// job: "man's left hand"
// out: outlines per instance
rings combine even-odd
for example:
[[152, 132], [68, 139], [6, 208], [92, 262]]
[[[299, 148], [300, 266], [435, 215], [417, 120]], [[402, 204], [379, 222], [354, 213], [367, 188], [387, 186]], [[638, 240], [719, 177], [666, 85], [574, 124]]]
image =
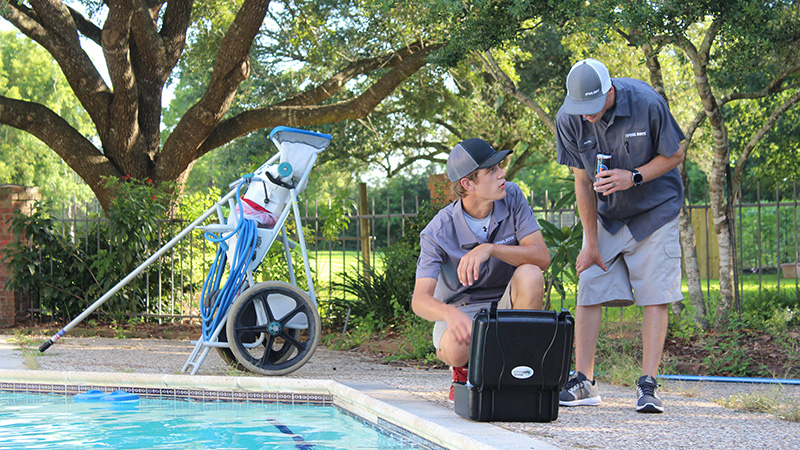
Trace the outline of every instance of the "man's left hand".
[[626, 190], [634, 186], [632, 178], [632, 172], [624, 169], [610, 169], [599, 172], [593, 185], [595, 191], [607, 196], [615, 192]]

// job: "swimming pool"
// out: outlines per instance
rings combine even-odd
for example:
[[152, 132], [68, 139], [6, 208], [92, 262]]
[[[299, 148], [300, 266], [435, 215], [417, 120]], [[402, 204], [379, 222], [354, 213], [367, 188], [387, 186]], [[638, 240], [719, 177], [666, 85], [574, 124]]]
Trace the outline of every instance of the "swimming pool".
[[201, 401], [189, 398], [156, 398], [142, 397], [138, 400], [121, 402], [111, 401], [77, 402], [74, 396], [45, 393], [0, 392], [0, 449], [70, 448], [159, 449], [203, 448], [210, 449], [379, 449], [394, 450], [427, 448], [399, 436], [393, 436], [335, 406], [318, 404], [287, 404], [272, 402]]
[[[166, 375], [134, 373], [37, 371], [0, 369], [0, 393], [58, 394], [70, 397], [94, 389], [111, 392], [119, 389], [136, 393], [145, 398], [191, 402], [208, 402], [212, 405], [229, 403], [234, 401], [268, 405], [277, 403], [299, 407], [315, 405], [336, 407], [340, 414], [349, 415], [356, 420], [422, 448], [441, 449], [488, 449], [496, 448], [465, 435], [457, 429], [424, 419], [407, 410], [376, 399], [360, 391], [329, 380], [294, 379], [283, 377], [249, 377]], [[471, 429], [482, 424], [466, 424]], [[352, 448], [351, 439], [345, 448]], [[453, 412], [446, 411], [448, 418]], [[330, 448], [325, 446], [312, 448]], [[298, 448], [296, 443], [291, 448]]]

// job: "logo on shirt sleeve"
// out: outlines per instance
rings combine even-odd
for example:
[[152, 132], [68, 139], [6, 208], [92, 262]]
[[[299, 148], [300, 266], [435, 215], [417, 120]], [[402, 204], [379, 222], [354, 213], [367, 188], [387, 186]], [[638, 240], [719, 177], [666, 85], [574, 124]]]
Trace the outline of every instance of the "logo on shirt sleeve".
[[515, 236], [511, 236], [495, 241], [494, 244], [501, 245], [505, 245], [513, 242], [514, 240], [515, 242]]

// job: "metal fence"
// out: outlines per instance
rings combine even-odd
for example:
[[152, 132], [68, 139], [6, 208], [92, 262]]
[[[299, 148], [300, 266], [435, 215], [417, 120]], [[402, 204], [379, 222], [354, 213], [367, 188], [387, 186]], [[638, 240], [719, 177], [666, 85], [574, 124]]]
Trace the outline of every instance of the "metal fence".
[[[352, 212], [346, 216], [350, 225], [334, 240], [325, 240], [319, 234], [325, 218], [320, 211], [328, 206], [309, 200], [299, 203], [303, 222], [312, 237], [307, 236], [309, 256], [318, 265], [314, 281], [318, 296], [334, 296], [333, 287], [328, 281], [336, 275], [336, 271], [361, 270], [363, 249], [362, 226], [368, 223], [370, 250], [379, 250], [404, 237], [406, 222], [418, 216], [423, 199], [395, 202], [372, 198], [368, 214], [356, 214], [355, 201], [345, 200], [344, 210]], [[761, 291], [761, 285], [798, 291], [798, 202], [795, 194], [791, 200], [736, 204], [739, 274], [747, 275], [738, 278], [740, 284], [757, 282]], [[156, 321], [181, 321], [198, 319], [201, 287], [216, 249], [198, 230], [189, 235], [150, 270], [144, 273], [146, 289], [143, 301], [145, 308], [137, 314]], [[90, 238], [98, 244], [105, 239], [102, 212], [97, 205], [67, 205], [54, 211], [62, 236], [70, 236], [74, 241], [88, 243]], [[710, 219], [708, 202], [689, 206], [695, 228], [699, 260], [707, 294], [714, 291], [717, 276], [715, 254], [716, 239]], [[560, 227], [572, 227], [578, 220], [574, 206], [557, 210], [548, 209], [562, 194], [553, 195], [546, 192], [542, 197], [529, 196], [531, 206], [538, 220], [546, 220]], [[180, 232], [192, 219], [188, 218], [161, 222], [157, 249]], [[29, 309], [35, 316], [44, 311], [33, 295]], [[42, 264], [39, 270], [48, 270], [47, 264]], [[120, 279], [128, 274], [118, 274]], [[48, 257], [42, 254], [42, 262]]]

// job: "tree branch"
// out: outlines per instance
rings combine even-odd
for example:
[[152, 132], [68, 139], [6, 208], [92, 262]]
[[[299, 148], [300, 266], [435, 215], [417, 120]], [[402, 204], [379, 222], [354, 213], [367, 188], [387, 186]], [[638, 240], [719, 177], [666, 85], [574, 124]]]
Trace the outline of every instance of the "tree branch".
[[733, 187], [735, 193], [740, 185], [746, 163], [750, 155], [756, 146], [764, 136], [774, 125], [782, 115], [800, 101], [800, 89], [795, 94], [778, 107], [772, 113], [759, 130], [754, 134], [746, 145], [736, 163], [733, 179]]
[[113, 99], [109, 109], [110, 122], [114, 124], [113, 129], [99, 131], [104, 143], [105, 151], [119, 167], [131, 169], [137, 166], [136, 158], [133, 154], [133, 143], [139, 132], [137, 117], [138, 113], [138, 89], [131, 59], [130, 40], [131, 23], [133, 11], [129, 2], [110, 2], [109, 11], [103, 30], [103, 52], [105, 57], [114, 91]]
[[[94, 122], [99, 131], [107, 127], [107, 109], [111, 99], [111, 92], [89, 57], [80, 46], [77, 31], [69, 13], [60, 1], [40, 1], [32, 2], [36, 10], [32, 10], [18, 3], [7, 3], [2, 16], [10, 21], [19, 30], [46, 49], [58, 63], [73, 91]], [[52, 17], [48, 20], [41, 19], [43, 14], [58, 17], [64, 17], [64, 23], [58, 24], [53, 28], [44, 24], [52, 22]], [[63, 15], [49, 10], [63, 9]]]
[[102, 176], [118, 176], [122, 175], [110, 161], [87, 139], [67, 122], [54, 112], [41, 104], [11, 99], [0, 95], [0, 122], [29, 133], [36, 137], [52, 149], [97, 193], [101, 193], [105, 191], [102, 180]]
[[359, 75], [365, 74], [383, 68], [396, 67], [403, 59], [411, 56], [425, 48], [425, 44], [418, 42], [390, 54], [377, 57], [364, 59], [353, 62], [318, 86], [307, 90], [291, 98], [277, 104], [277, 106], [290, 106], [313, 105], [318, 104], [338, 93], [345, 83]]
[[176, 179], [178, 174], [182, 174], [203, 152], [195, 152], [219, 125], [228, 109], [241, 82], [249, 76], [250, 65], [248, 53], [265, 16], [269, 5], [269, 0], [244, 0], [242, 5], [223, 39], [213, 67], [210, 81], [203, 97], [187, 111], [165, 143], [156, 164], [155, 172], [158, 179]]
[[426, 55], [442, 46], [438, 44], [422, 48], [400, 60], [390, 71], [385, 74], [363, 93], [357, 97], [344, 101], [326, 105], [288, 106], [281, 104], [245, 111], [220, 123], [200, 148], [197, 157], [202, 155], [239, 137], [259, 129], [270, 128], [280, 125], [299, 127], [366, 117], [380, 102], [384, 98], [406, 79], [427, 63]]
[[166, 56], [170, 68], [174, 67], [183, 52], [185, 45], [187, 30], [191, 22], [191, 12], [194, 1], [192, 0], [169, 1], [163, 17], [162, 28], [160, 33], [162, 38]]
[[[770, 85], [761, 90], [749, 92], [739, 92], [730, 94], [722, 97], [718, 102], [720, 106], [735, 100], [746, 99], [758, 99], [767, 97], [771, 95], [799, 87], [800, 83], [794, 83], [783, 87], [783, 82], [789, 74], [785, 73], [773, 80]], [[800, 70], [800, 66], [794, 68], [794, 71]]]
[[68, 9], [77, 29], [81, 34], [95, 43], [99, 46], [101, 46], [102, 34], [102, 30], [96, 25], [84, 17], [81, 13], [68, 6]]
[[556, 127], [554, 119], [533, 99], [520, 91], [514, 83], [496, 62], [489, 51], [486, 51], [478, 54], [483, 62], [485, 67], [498, 82], [503, 90], [508, 94], [512, 96], [524, 105], [534, 111], [555, 137], [556, 131]]
[[154, 75], [160, 75], [161, 69], [166, 63], [166, 51], [164, 47], [162, 39], [158, 32], [156, 23], [150, 12], [144, 0], [133, 0], [130, 6], [131, 12], [131, 31], [135, 45], [137, 58], [143, 65], [139, 71], [141, 74], [148, 73]]

